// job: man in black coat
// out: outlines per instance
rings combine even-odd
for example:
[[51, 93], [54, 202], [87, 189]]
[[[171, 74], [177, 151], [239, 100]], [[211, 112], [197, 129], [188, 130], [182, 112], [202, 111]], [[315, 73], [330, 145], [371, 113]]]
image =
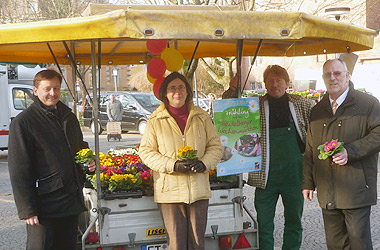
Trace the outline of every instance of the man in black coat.
[[[42, 70], [34, 77], [34, 88], [35, 102], [12, 121], [10, 130], [8, 159], [11, 182], [19, 218], [25, 220], [27, 227], [27, 249], [75, 249], [78, 224], [78, 215], [86, 209], [83, 198], [82, 189], [84, 181], [84, 175], [80, 166], [76, 165], [74, 158], [77, 151], [88, 147], [87, 143], [83, 141], [83, 137], [78, 120], [68, 107], [59, 101], [62, 77], [55, 70]], [[95, 167], [94, 161], [89, 167], [89, 171], [94, 171]]]
[[[377, 203], [377, 169], [378, 153], [380, 149], [380, 104], [376, 98], [356, 90], [350, 80], [350, 75], [344, 62], [338, 59], [326, 61], [323, 67], [323, 77], [327, 90], [327, 95], [312, 109], [306, 147], [303, 180], [303, 195], [306, 200], [313, 199], [313, 190], [317, 188], [319, 205], [321, 206], [325, 228], [327, 246], [329, 250], [372, 250], [370, 223], [370, 216], [371, 206]], [[318, 158], [319, 153], [318, 146], [333, 139], [344, 143], [344, 151], [336, 154], [324, 160]]]

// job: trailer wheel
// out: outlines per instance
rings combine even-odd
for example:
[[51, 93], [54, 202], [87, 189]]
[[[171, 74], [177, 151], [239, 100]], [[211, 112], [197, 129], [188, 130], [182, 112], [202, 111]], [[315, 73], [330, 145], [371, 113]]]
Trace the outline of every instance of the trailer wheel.
[[[93, 134], [95, 134], [95, 125], [94, 121], [92, 121], [90, 127]], [[100, 124], [99, 122], [98, 124], [98, 132], [99, 136], [101, 133], [102, 135], [103, 129]]]
[[144, 120], [143, 120], [139, 122], [138, 126], [138, 130], [141, 135], [143, 134], [146, 128], [147, 122]]

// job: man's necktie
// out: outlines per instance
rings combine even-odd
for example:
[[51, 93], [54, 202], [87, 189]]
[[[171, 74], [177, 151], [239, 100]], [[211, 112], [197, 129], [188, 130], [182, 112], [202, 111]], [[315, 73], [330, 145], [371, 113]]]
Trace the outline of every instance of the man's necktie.
[[332, 108], [333, 114], [335, 114], [338, 107], [338, 105], [336, 101], [334, 100], [332, 103]]

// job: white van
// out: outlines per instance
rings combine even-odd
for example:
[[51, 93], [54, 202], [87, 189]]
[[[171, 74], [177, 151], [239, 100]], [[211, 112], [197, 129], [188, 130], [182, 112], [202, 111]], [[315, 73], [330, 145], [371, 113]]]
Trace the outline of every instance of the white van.
[[34, 68], [27, 68], [21, 65], [19, 65], [11, 70], [6, 66], [0, 66], [0, 150], [6, 150], [8, 147], [8, 142], [9, 128], [11, 120], [15, 117], [21, 112], [33, 103], [32, 95], [33, 97], [33, 79], [36, 73], [43, 69], [39, 65]]

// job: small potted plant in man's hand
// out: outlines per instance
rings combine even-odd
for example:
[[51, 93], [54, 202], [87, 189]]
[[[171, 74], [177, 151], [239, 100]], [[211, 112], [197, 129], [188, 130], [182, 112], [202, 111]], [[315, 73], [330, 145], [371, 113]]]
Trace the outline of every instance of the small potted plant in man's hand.
[[[94, 170], [94, 167], [91, 167], [91, 169], [89, 169], [89, 166], [94, 166], [95, 154], [90, 148], [86, 148], [80, 150], [76, 153], [75, 160], [76, 163], [81, 165], [83, 170], [86, 174], [93, 174]], [[92, 165], [91, 164], [92, 162]]]
[[334, 140], [334, 139], [329, 142], [326, 142], [326, 143], [319, 146], [316, 148], [320, 150], [320, 155], [319, 153], [318, 157], [320, 160], [324, 160], [332, 156], [337, 153], [340, 153], [344, 151], [344, 146], [343, 148], [344, 143], [343, 142], [339, 142], [338, 139]]

